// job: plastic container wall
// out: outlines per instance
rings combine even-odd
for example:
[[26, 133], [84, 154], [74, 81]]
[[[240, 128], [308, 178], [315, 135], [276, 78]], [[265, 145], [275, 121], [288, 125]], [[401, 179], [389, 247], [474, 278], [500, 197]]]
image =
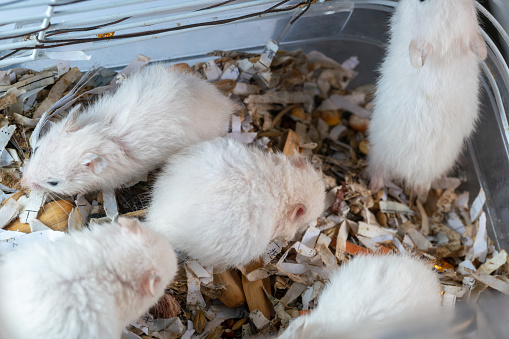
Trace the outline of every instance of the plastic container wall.
[[[308, 12], [293, 25], [288, 25], [298, 12], [288, 12], [268, 15], [252, 21], [244, 21], [226, 25], [209, 27], [146, 40], [126, 45], [119, 45], [114, 40], [105, 49], [84, 49], [92, 57], [91, 61], [77, 61], [71, 63], [85, 71], [95, 63], [105, 67], [119, 68], [129, 63], [140, 53], [151, 57], [152, 61], [183, 62], [193, 63], [210, 59], [205, 53], [215, 50], [231, 50], [260, 51], [270, 38], [280, 43], [280, 48], [287, 50], [302, 49], [307, 52], [317, 50], [341, 62], [352, 56], [357, 56], [361, 62], [357, 69], [359, 76], [351, 83], [351, 87], [373, 83], [384, 54], [384, 46], [387, 38], [388, 20], [396, 2], [388, 0], [337, 0], [313, 4]], [[458, 164], [456, 171], [460, 178], [466, 181], [465, 189], [469, 190], [472, 201], [479, 192], [481, 186], [485, 192], [487, 200], [485, 207], [491, 227], [491, 236], [499, 247], [509, 249], [509, 147], [508, 142], [509, 128], [507, 112], [509, 108], [509, 68], [498, 51], [488, 43], [488, 57], [483, 65], [482, 98], [481, 114], [476, 133], [472, 136]], [[40, 60], [36, 62], [10, 66], [7, 68], [26, 67], [39, 70], [54, 65], [54, 60]], [[235, 13], [223, 13], [209, 17], [204, 16], [201, 20], [219, 19], [244, 12], [240, 10]]]

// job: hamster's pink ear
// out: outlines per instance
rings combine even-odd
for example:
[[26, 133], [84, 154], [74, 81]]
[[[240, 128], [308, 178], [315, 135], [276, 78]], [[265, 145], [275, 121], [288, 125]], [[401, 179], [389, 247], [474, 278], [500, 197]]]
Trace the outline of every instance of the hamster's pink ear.
[[424, 41], [420, 40], [412, 40], [409, 46], [409, 55], [411, 64], [415, 68], [420, 68], [424, 66], [426, 59], [429, 54], [431, 50], [431, 45]]
[[153, 270], [144, 273], [142, 277], [141, 289], [145, 295], [151, 295], [153, 298], [156, 294], [156, 289], [158, 289], [160, 284], [161, 284], [161, 280], [158, 274]]
[[306, 206], [303, 204], [295, 204], [290, 211], [291, 220], [294, 221], [298, 219], [301, 216], [305, 215], [306, 211]]
[[98, 174], [104, 170], [107, 166], [107, 160], [103, 157], [99, 155], [91, 153], [88, 153], [83, 156], [82, 164], [90, 168], [90, 170], [94, 172], [92, 173]]
[[297, 152], [295, 152], [293, 156], [290, 158], [292, 165], [300, 169], [301, 169], [305, 168], [307, 164], [307, 160], [305, 156], [303, 156]]
[[64, 131], [68, 133], [75, 132], [78, 128], [76, 123], [78, 114], [80, 114], [82, 109], [82, 108], [81, 104], [77, 104], [79, 105], [74, 106], [69, 113], [65, 119], [64, 124]]
[[124, 233], [142, 233], [142, 225], [140, 221], [138, 219], [134, 218], [119, 217], [117, 220], [118, 224], [121, 226]]
[[482, 36], [478, 31], [475, 37], [470, 43], [470, 50], [481, 60], [482, 60], [486, 59], [487, 55], [487, 49], [486, 44], [483, 37]]

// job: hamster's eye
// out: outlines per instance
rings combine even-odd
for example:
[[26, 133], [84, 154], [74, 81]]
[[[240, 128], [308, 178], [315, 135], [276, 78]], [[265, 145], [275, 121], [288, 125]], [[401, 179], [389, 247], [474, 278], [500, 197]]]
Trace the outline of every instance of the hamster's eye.
[[39, 147], [35, 147], [33, 151], [33, 153], [34, 155], [37, 151]]
[[427, 0], [418, 0], [421, 2], [425, 2]]
[[59, 182], [57, 181], [49, 181], [46, 183], [52, 186], [57, 186]]

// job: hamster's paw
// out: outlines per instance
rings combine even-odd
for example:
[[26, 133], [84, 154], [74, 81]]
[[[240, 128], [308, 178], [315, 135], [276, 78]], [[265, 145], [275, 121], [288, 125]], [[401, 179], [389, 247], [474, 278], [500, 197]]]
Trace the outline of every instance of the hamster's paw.
[[373, 171], [372, 173], [371, 171], [371, 180], [369, 186], [369, 188], [373, 194], [377, 192], [384, 187], [384, 180], [382, 176], [377, 171]]

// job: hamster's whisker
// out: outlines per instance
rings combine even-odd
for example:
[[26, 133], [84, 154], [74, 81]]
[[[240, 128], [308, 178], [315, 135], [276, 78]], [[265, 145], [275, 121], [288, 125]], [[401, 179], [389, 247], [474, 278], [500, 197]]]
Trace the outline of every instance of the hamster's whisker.
[[[62, 211], [63, 211], [69, 216], [70, 213], [67, 213], [66, 211], [58, 201], [55, 201], [55, 203], [59, 206]], [[55, 214], [55, 212], [53, 209], [53, 213]]]

